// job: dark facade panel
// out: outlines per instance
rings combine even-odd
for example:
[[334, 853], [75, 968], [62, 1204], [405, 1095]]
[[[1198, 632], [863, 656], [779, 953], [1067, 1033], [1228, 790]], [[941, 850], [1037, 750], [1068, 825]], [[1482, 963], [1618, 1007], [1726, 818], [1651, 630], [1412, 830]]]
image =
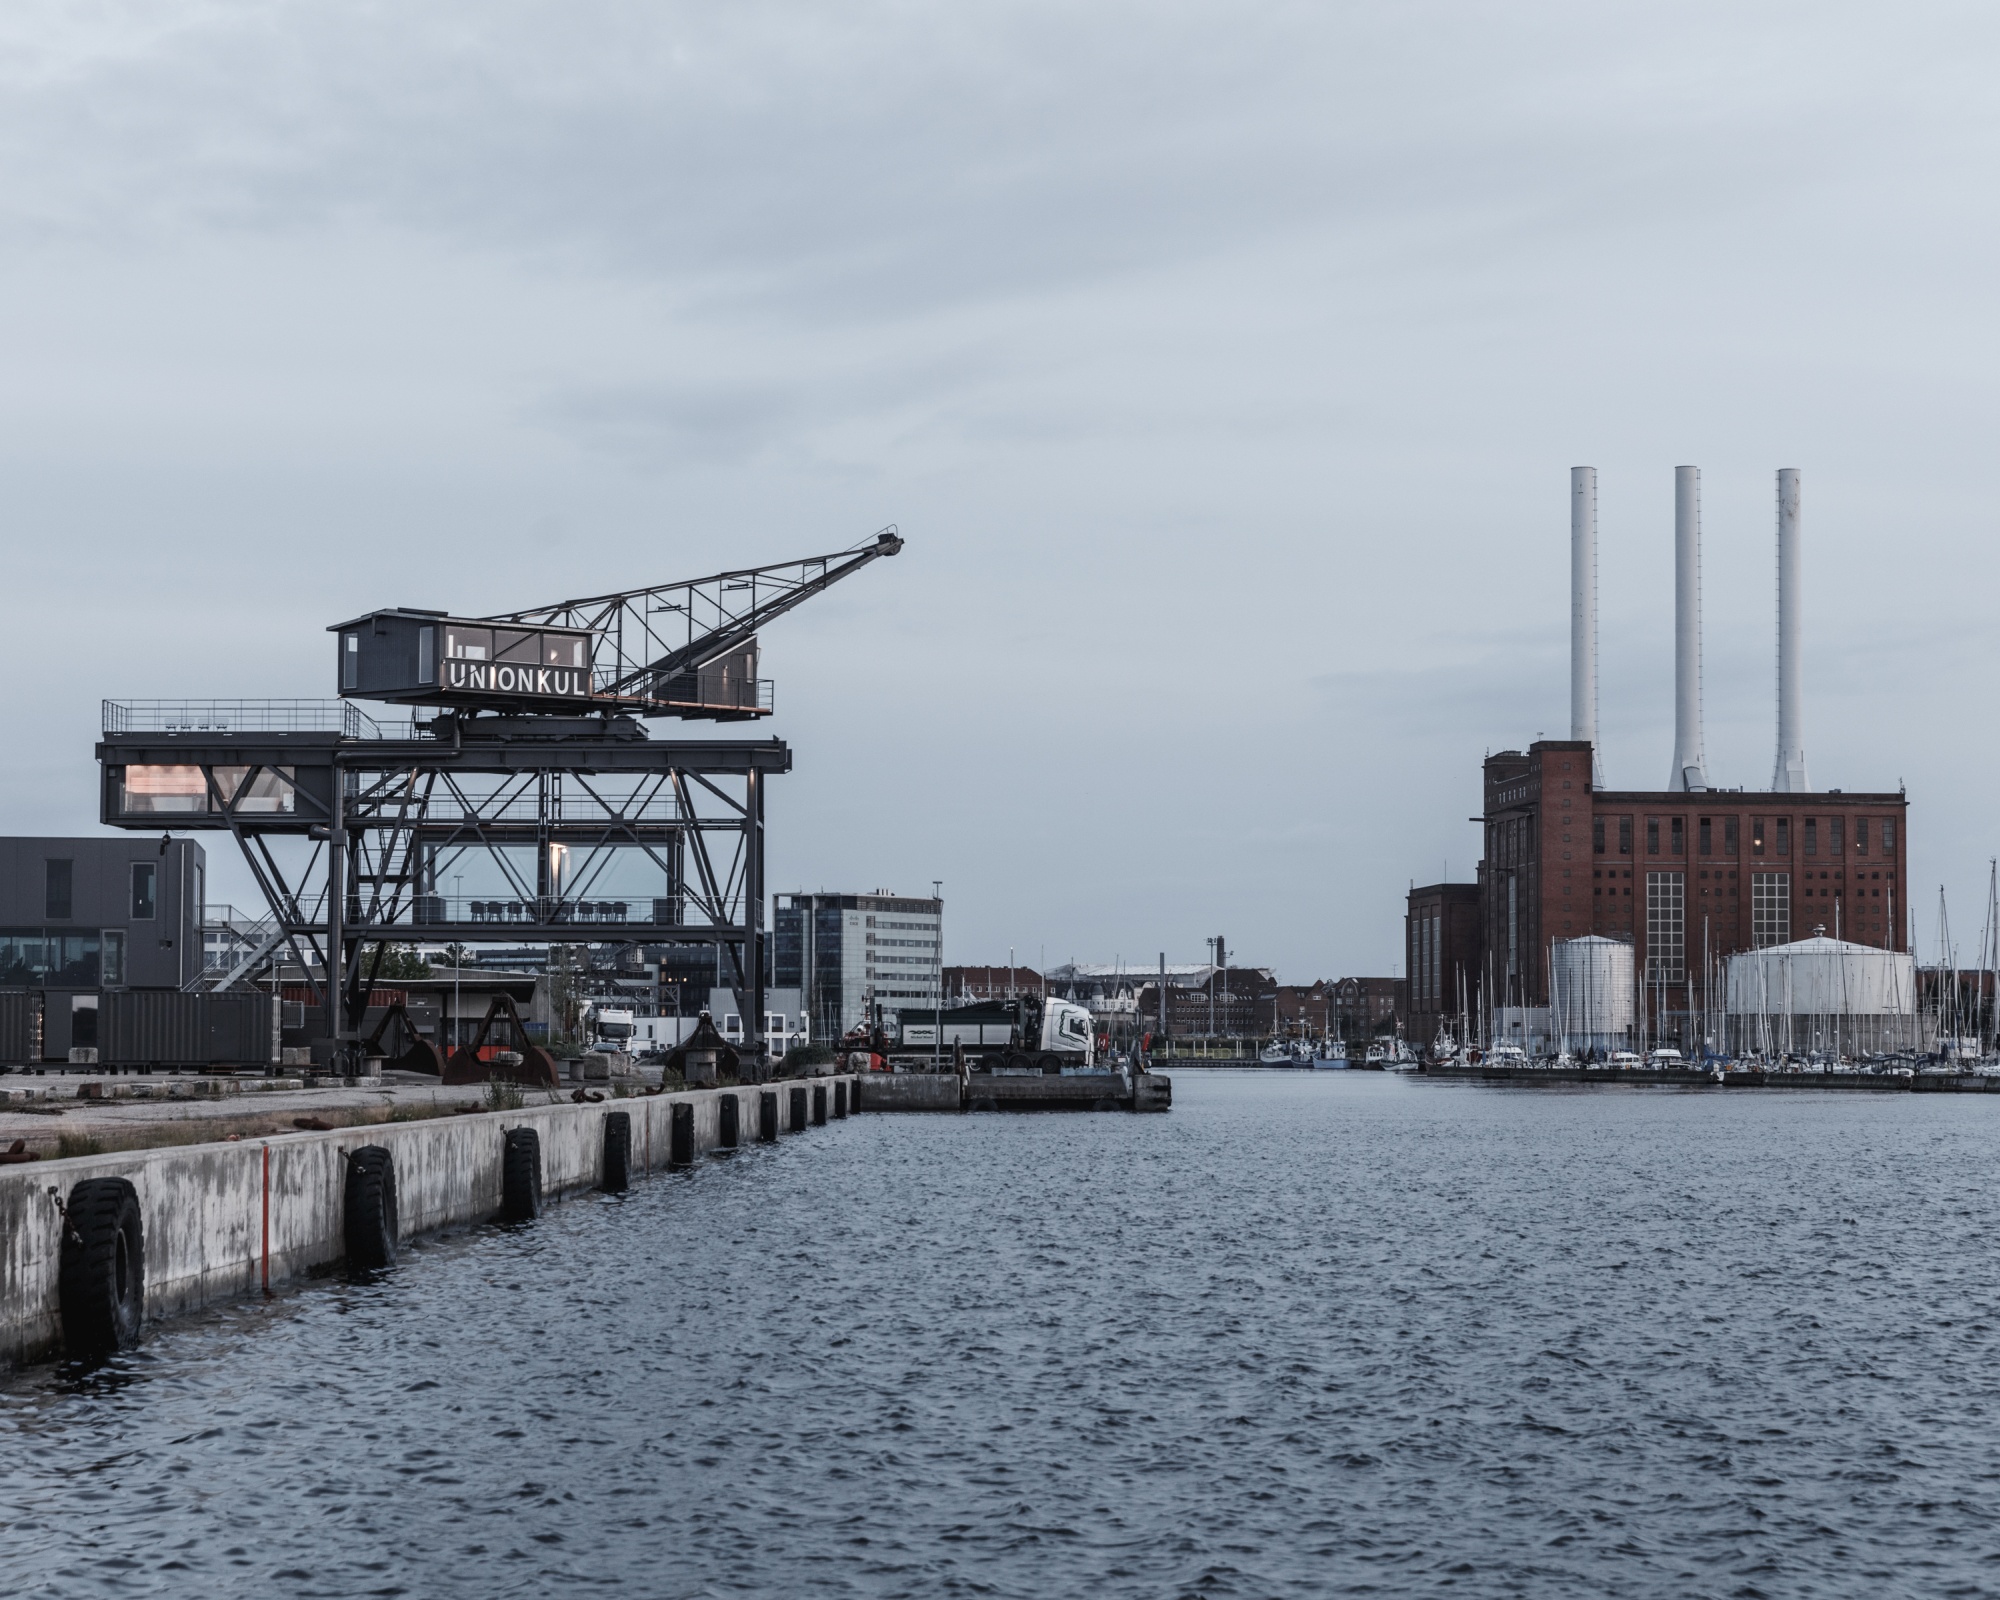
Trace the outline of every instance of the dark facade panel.
[[127, 836], [107, 838], [38, 838], [0, 837], [0, 988], [178, 987], [197, 972], [202, 961], [201, 926], [205, 896], [206, 852], [193, 840]]

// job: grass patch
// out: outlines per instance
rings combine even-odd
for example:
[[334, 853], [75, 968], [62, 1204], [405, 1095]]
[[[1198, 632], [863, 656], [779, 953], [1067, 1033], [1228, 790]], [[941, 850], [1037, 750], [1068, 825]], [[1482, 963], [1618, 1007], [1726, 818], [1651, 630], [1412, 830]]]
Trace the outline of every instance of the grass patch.
[[521, 1109], [525, 1103], [525, 1094], [522, 1085], [499, 1079], [492, 1079], [487, 1084], [483, 1104], [487, 1111], [505, 1111]]

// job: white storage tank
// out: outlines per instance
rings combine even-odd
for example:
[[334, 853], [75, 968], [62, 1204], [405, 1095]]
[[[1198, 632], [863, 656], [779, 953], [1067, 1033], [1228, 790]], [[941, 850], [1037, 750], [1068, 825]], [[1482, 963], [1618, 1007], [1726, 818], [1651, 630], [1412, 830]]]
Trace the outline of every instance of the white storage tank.
[[1728, 960], [1727, 1003], [1735, 1049], [1771, 1054], [1862, 1054], [1910, 1047], [1915, 1043], [1916, 997], [1914, 958], [1908, 954], [1821, 936], [1732, 955]]
[[1594, 935], [1551, 942], [1551, 1027], [1572, 1053], [1601, 1055], [1630, 1045], [1635, 1021], [1634, 952], [1630, 942]]

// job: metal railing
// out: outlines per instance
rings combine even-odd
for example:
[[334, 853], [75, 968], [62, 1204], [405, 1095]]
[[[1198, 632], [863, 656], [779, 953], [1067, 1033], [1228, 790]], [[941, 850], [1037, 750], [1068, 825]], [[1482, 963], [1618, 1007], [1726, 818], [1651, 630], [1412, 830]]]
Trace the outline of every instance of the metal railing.
[[353, 739], [400, 740], [426, 736], [409, 720], [387, 721], [371, 716], [350, 701], [319, 699], [156, 700], [144, 699], [108, 700], [102, 701], [102, 731], [106, 733], [268, 733], [329, 732]]
[[[396, 925], [420, 929], [483, 926], [573, 924], [669, 927], [682, 925], [684, 912], [682, 899], [670, 896], [584, 897], [504, 897], [416, 895]], [[358, 900], [351, 903], [351, 920], [360, 925], [362, 908]]]

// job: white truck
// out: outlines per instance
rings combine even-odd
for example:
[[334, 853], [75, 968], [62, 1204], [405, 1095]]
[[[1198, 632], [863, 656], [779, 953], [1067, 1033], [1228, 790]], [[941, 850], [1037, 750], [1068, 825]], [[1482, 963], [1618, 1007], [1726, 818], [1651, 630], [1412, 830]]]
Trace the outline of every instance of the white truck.
[[1029, 995], [1006, 1000], [990, 1001], [932, 1012], [915, 1010], [902, 1013], [894, 1054], [904, 1058], [932, 1054], [951, 1060], [955, 1046], [962, 1046], [969, 1070], [1057, 1075], [1065, 1069], [1086, 1071], [1096, 1066], [1095, 1033], [1091, 1014], [1085, 1007], [1059, 999]]

